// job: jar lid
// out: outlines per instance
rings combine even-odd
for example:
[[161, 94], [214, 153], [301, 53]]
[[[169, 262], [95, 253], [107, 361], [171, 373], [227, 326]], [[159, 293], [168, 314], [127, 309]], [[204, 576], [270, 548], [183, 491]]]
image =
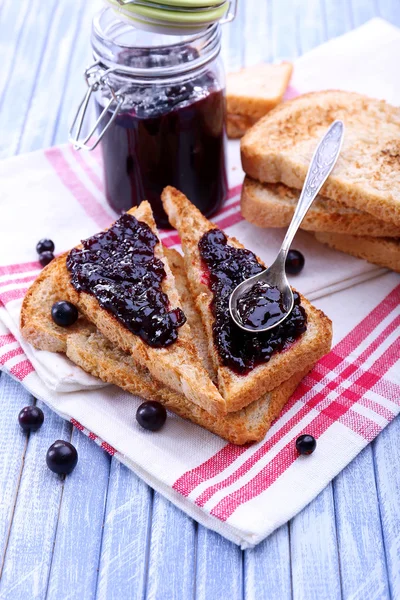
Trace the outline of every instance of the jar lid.
[[161, 33], [169, 35], [188, 35], [200, 32], [216, 22], [224, 23], [231, 21], [235, 17], [237, 0], [114, 0], [106, 0], [107, 4], [117, 13], [118, 17], [129, 22], [137, 28], [156, 33]]

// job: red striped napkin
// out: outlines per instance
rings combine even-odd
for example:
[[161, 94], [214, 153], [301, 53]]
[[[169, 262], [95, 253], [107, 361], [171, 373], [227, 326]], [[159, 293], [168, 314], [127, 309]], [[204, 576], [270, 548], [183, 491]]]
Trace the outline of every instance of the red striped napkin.
[[[40, 270], [34, 253], [38, 238], [48, 236], [55, 240], [57, 252], [62, 252], [110, 223], [115, 216], [107, 204], [103, 193], [101, 158], [99, 153], [77, 153], [67, 146], [11, 159], [0, 164], [0, 199], [3, 222], [8, 224], [0, 240], [0, 368], [22, 383], [26, 388], [133, 470], [149, 484], [197, 520], [245, 548], [253, 546], [294, 515], [318, 494], [400, 411], [400, 277], [359, 260], [320, 246], [310, 235], [300, 232], [295, 245], [306, 255], [306, 268], [296, 280], [296, 287], [312, 298], [334, 321], [335, 347], [303, 381], [262, 442], [244, 447], [228, 444], [212, 434], [171, 414], [163, 430], [155, 435], [140, 429], [135, 420], [135, 413], [140, 400], [113, 386], [105, 386], [76, 367], [63, 356], [34, 350], [19, 337], [18, 320], [23, 295]], [[283, 231], [259, 230], [242, 220], [239, 208], [241, 174], [237, 144], [229, 144], [231, 189], [227, 203], [215, 221], [268, 262], [275, 254], [282, 238]], [[295, 439], [305, 431], [317, 437], [317, 450], [310, 457], [299, 457], [295, 450]], [[375, 40], [374, 53], [379, 52], [379, 38], [384, 45], [391, 36], [380, 21], [362, 34]], [[161, 232], [165, 245], [176, 246], [179, 240], [174, 232]], [[307, 70], [295, 67], [296, 86], [303, 92], [299, 82], [307, 80]], [[346, 35], [345, 48], [351, 35], [361, 37], [359, 31]], [[318, 56], [309, 63], [314, 67]]]

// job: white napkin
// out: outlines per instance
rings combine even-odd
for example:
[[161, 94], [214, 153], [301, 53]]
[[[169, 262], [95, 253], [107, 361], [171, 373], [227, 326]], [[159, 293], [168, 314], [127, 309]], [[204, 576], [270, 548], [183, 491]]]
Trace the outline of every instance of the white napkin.
[[15, 338], [17, 338], [26, 356], [34, 366], [36, 372], [41, 380], [48, 389], [58, 392], [70, 392], [88, 389], [97, 389], [105, 387], [108, 385], [97, 378], [92, 376], [84, 371], [73, 363], [64, 355], [35, 349], [20, 336], [19, 327], [19, 321], [22, 302], [22, 299], [18, 299], [7, 304], [7, 311], [3, 311], [1, 315], [1, 319], [3, 323]]
[[290, 85], [296, 90], [301, 93], [326, 89], [339, 89], [361, 93], [385, 100], [394, 105], [400, 104], [400, 82], [397, 76], [399, 51], [400, 32], [398, 28], [379, 18], [375, 18], [357, 29], [333, 39], [309, 52], [296, 60], [296, 65]]
[[[318, 303], [333, 320], [336, 347], [305, 380], [262, 443], [240, 449], [171, 414], [163, 430], [156, 434], [141, 430], [134, 419], [140, 400], [113, 386], [107, 386], [83, 372], [62, 356], [34, 350], [20, 339], [18, 324], [21, 302], [26, 289], [39, 271], [35, 250], [37, 239], [50, 236], [56, 243], [56, 252], [62, 252], [109, 224], [115, 216], [105, 201], [101, 179], [102, 169], [99, 153], [76, 153], [66, 146], [7, 160], [0, 164], [0, 199], [2, 222], [8, 224], [0, 240], [0, 366], [28, 389], [136, 472], [148, 483], [197, 520], [244, 547], [253, 546], [304, 507], [400, 411], [399, 338], [399, 277], [365, 262], [331, 250], [317, 243], [312, 236], [304, 232], [298, 234], [294, 245], [306, 255], [306, 268], [292, 283], [311, 298], [319, 298]], [[384, 97], [398, 103], [400, 91], [394, 81], [400, 48], [400, 31], [380, 20], [375, 20], [357, 30], [322, 46], [296, 61], [292, 87], [299, 92], [326, 87], [342, 87]], [[239, 211], [239, 184], [243, 179], [236, 142], [229, 144], [230, 199], [215, 221], [268, 262], [274, 257], [282, 239], [283, 231], [258, 229], [242, 220]], [[296, 458], [293, 440], [305, 430], [318, 437], [317, 451], [309, 458]], [[164, 231], [161, 236], [167, 245], [177, 245], [176, 233]]]

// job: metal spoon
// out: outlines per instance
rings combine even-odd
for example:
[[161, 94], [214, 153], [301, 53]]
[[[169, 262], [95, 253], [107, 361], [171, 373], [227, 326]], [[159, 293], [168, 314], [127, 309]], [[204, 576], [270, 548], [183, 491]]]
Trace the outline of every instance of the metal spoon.
[[[285, 263], [288, 251], [295, 235], [302, 221], [321, 188], [333, 169], [339, 155], [343, 141], [344, 125], [342, 121], [336, 119], [330, 127], [318, 145], [313, 155], [296, 209], [276, 259], [272, 265], [264, 271], [244, 281], [235, 288], [229, 299], [229, 308], [231, 316], [237, 326], [246, 331], [259, 333], [275, 328], [288, 317], [293, 308], [294, 298], [286, 276]], [[261, 283], [266, 287], [277, 287], [282, 295], [283, 305], [286, 312], [281, 319], [263, 328], [254, 328], [244, 325], [238, 311], [238, 300], [257, 283]]]

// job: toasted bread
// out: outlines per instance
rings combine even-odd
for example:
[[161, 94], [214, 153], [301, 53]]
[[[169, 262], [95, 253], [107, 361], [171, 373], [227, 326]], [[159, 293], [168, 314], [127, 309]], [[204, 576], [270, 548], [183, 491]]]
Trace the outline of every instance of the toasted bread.
[[243, 169], [249, 176], [261, 182], [276, 183], [281, 182], [292, 188], [301, 189], [313, 153], [318, 142], [335, 119], [343, 119], [345, 126], [345, 131], [343, 147], [334, 169], [322, 189], [322, 195], [375, 216], [379, 219], [400, 226], [400, 108], [394, 107], [383, 101], [372, 99], [356, 93], [335, 90], [306, 94], [279, 106], [258, 122], [241, 140], [241, 150]]
[[245, 68], [237, 72], [228, 74], [227, 79], [227, 114], [241, 115], [258, 119], [265, 115], [281, 101], [288, 85], [293, 69], [292, 64], [288, 62], [283, 62], [279, 64], [261, 64]]
[[189, 401], [185, 396], [155, 382], [146, 368], [136, 365], [131, 356], [114, 346], [100, 333], [85, 332], [73, 334], [68, 344], [67, 355], [73, 362], [91, 374], [108, 383], [114, 384], [135, 395], [158, 401], [180, 416], [193, 422], [216, 434], [232, 443], [241, 445], [263, 439], [272, 422], [278, 415], [302, 379], [311, 370], [312, 365], [295, 374], [276, 388], [242, 410], [222, 416], [215, 417], [197, 405]]
[[[152, 377], [148, 369], [137, 364], [130, 355], [113, 344], [80, 314], [78, 322], [67, 328], [56, 325], [51, 318], [51, 308], [54, 302], [65, 298], [65, 292], [60, 285], [56, 265], [52, 263], [42, 273], [33, 284], [24, 300], [21, 315], [22, 330], [25, 338], [37, 348], [54, 352], [64, 352], [76, 364], [86, 371], [106, 382], [114, 384], [133, 394], [152, 400], [158, 400], [170, 410], [184, 418], [188, 419], [235, 444], [243, 444], [262, 439], [274, 418], [276, 418], [304, 375], [312, 368], [311, 364], [301, 372], [296, 373], [287, 381], [271, 392], [241, 411], [216, 418], [206, 411], [188, 400], [182, 395], [162, 384]], [[194, 334], [194, 339], [201, 355], [207, 350], [204, 341], [204, 333], [200, 319], [188, 293], [182, 258], [176, 251], [166, 250], [168, 260], [176, 280], [176, 284], [182, 300], [182, 305]]]
[[[187, 323], [178, 329], [178, 340], [166, 348], [153, 348], [146, 344], [140, 337], [133, 334], [110, 313], [101, 307], [95, 297], [85, 292], [77, 292], [71, 283], [70, 274], [66, 266], [66, 255], [56, 259], [49, 267], [56, 270], [59, 283], [69, 301], [76, 305], [82, 314], [91, 322], [111, 341], [123, 350], [132, 354], [134, 360], [149, 370], [156, 379], [180, 393], [212, 414], [226, 414], [226, 403], [211, 380], [200, 359], [192, 339], [190, 327]], [[175, 281], [164, 255], [161, 243], [155, 246], [155, 256], [163, 262], [166, 274], [163, 283], [163, 291], [167, 294], [172, 308], [180, 306], [180, 300], [175, 285]], [[128, 212], [149, 225], [153, 232], [157, 234], [156, 228], [149, 202], [143, 202], [139, 207]], [[35, 334], [35, 327], [21, 319], [22, 334], [27, 338], [31, 333]], [[46, 270], [40, 275], [46, 278]]]
[[368, 236], [355, 236], [342, 234], [317, 232], [315, 236], [317, 240], [333, 248], [359, 258], [364, 259], [371, 263], [387, 268], [400, 273], [400, 238], [379, 238]]
[[[213, 318], [210, 307], [213, 296], [203, 277], [203, 268], [198, 248], [198, 243], [203, 234], [216, 226], [206, 219], [183, 194], [168, 186], [163, 192], [162, 197], [163, 204], [172, 225], [176, 227], [180, 235], [190, 289], [202, 318], [208, 339], [209, 349], [217, 375], [218, 388], [226, 400], [228, 413], [240, 410], [267, 392], [275, 388], [288, 379], [296, 372], [315, 362], [329, 351], [331, 343], [331, 322], [325, 315], [310, 304], [306, 299], [302, 298], [302, 304], [307, 314], [308, 321], [307, 330], [287, 351], [274, 354], [268, 363], [257, 366], [245, 376], [236, 374], [233, 370], [222, 364], [213, 340]], [[238, 248], [244, 248], [236, 239], [229, 238], [227, 243]]]
[[[319, 195], [313, 203], [301, 224], [301, 228], [305, 230], [378, 237], [400, 237], [400, 227], [377, 219], [370, 215]], [[244, 218], [248, 221], [260, 227], [287, 227], [293, 216], [300, 192], [283, 184], [263, 184], [247, 176], [244, 181], [241, 197], [241, 211]]]
[[238, 139], [240, 138], [257, 122], [258, 118], [243, 115], [228, 113], [226, 120], [227, 128], [227, 132], [228, 138], [233, 139]]

